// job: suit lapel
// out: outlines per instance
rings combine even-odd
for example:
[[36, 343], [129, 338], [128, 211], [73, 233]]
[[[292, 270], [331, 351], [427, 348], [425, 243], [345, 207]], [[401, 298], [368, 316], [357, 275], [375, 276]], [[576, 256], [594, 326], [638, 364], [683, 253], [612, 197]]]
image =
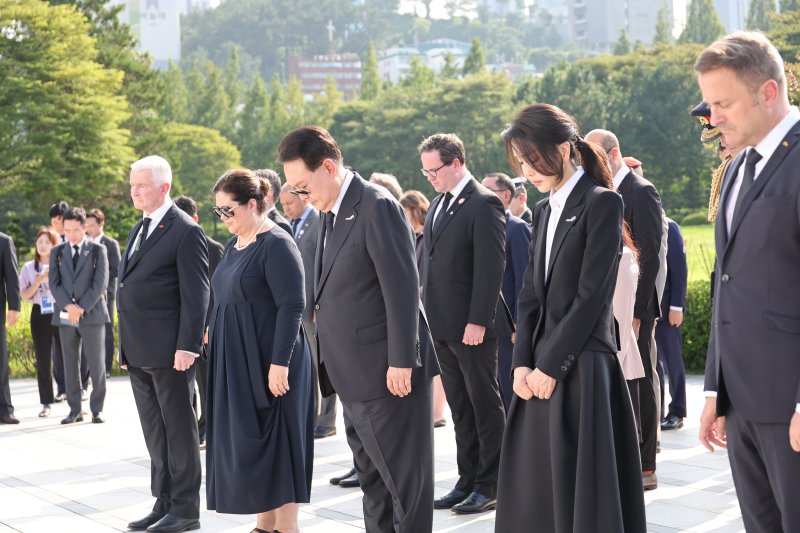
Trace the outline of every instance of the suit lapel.
[[73, 268], [72, 257], [73, 250], [70, 243], [68, 241], [64, 243], [63, 242], [61, 252], [60, 250], [61, 263], [63, 267], [70, 276], [71, 279], [74, 279], [75, 269]]
[[546, 253], [546, 244], [547, 226], [551, 210], [549, 203], [545, 203], [543, 208], [538, 209], [538, 219], [534, 213], [534, 220], [539, 223], [534, 228], [537, 234], [536, 248], [534, 256], [534, 287], [540, 302], [545, 300], [544, 266]]
[[85, 264], [89, 261], [89, 256], [91, 253], [91, 248], [92, 244], [87, 240], [83, 247], [82, 247], [80, 251], [78, 261], [74, 273], [74, 277], [77, 278], [77, 276], [83, 268]]
[[142, 243], [138, 251], [130, 258], [130, 262], [126, 266], [126, 272], [130, 272], [147, 252], [150, 249], [155, 245], [158, 241], [169, 229], [175, 218], [177, 209], [173, 204], [149, 235]]
[[356, 206], [360, 201], [364, 185], [359, 175], [355, 173], [343, 199], [334, 223], [334, 229], [329, 242], [324, 244], [324, 254], [320, 251], [320, 255], [324, 255], [321, 266], [321, 272], [316, 292], [318, 297], [322, 289], [336, 257], [347, 238], [358, 216]]
[[[450, 206], [445, 213], [439, 223], [434, 226], [433, 231], [433, 235], [431, 243], [431, 248], [433, 247], [438, 239], [444, 231], [449, 223], [464, 204], [468, 201], [470, 196], [475, 189], [475, 183], [474, 178], [469, 180], [466, 185], [459, 195], [452, 201]], [[443, 209], [447, 207], [443, 205]]]
[[437, 207], [443, 198], [443, 194], [441, 194], [435, 198], [427, 214], [423, 230], [423, 236], [425, 247], [428, 252], [432, 251], [433, 245], [432, 224]]
[[565, 238], [568, 232], [577, 220], [584, 208], [583, 200], [584, 194], [591, 183], [591, 179], [584, 174], [570, 193], [566, 201], [565, 206], [557, 223], [555, 231], [549, 259], [547, 272], [551, 274], [548, 279], [552, 277], [553, 265]]

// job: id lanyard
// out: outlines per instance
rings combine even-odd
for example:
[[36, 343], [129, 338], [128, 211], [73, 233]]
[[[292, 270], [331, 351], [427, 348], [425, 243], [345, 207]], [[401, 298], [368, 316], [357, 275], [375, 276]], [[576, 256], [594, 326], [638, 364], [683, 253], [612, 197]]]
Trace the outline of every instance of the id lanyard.
[[45, 293], [44, 284], [41, 284], [38, 289], [40, 295], [41, 305], [40, 303], [41, 310], [41, 314], [54, 314], [54, 304], [51, 297]]

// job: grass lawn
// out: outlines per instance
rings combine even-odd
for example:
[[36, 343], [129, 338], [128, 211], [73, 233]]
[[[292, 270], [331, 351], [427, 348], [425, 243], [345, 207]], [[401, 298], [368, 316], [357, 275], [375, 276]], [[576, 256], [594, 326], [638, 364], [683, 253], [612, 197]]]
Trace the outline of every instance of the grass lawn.
[[700, 280], [709, 280], [710, 271], [713, 269], [715, 255], [714, 244], [714, 226], [710, 224], [681, 227], [686, 249], [688, 266], [688, 276], [689, 282]]

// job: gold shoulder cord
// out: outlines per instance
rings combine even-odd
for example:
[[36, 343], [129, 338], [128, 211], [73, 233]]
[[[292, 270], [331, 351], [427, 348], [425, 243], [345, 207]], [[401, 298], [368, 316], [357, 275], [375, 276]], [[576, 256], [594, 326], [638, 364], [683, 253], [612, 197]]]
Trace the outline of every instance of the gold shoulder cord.
[[728, 154], [725, 159], [717, 168], [712, 175], [711, 188], [708, 211], [708, 221], [713, 222], [716, 218], [718, 211], [722, 182], [727, 168], [732, 159], [732, 155]]

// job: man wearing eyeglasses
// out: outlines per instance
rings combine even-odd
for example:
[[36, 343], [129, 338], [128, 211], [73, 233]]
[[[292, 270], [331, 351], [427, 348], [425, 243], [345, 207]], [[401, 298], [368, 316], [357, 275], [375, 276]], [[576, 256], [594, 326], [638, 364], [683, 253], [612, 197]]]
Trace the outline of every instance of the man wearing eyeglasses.
[[466, 167], [464, 144], [455, 134], [436, 134], [423, 141], [418, 147], [423, 173], [440, 195], [432, 202], [424, 226], [424, 243], [430, 260], [423, 293], [437, 355], [443, 370], [442, 378], [448, 402], [452, 410], [456, 437], [459, 478], [454, 489], [433, 503], [436, 509], [449, 509], [460, 514], [484, 512], [495, 508], [499, 455], [505, 419], [497, 376], [498, 337], [511, 335], [513, 329], [509, 313], [500, 295], [505, 265], [505, 210], [500, 200], [493, 192], [477, 182]]
[[362, 490], [366, 530], [372, 533], [418, 533], [432, 530], [433, 462], [432, 378], [440, 372], [425, 319], [420, 307], [414, 239], [402, 207], [385, 189], [368, 182], [344, 166], [342, 155], [334, 139], [321, 127], [310, 126], [291, 131], [278, 146], [278, 159], [284, 166], [284, 175], [296, 194], [308, 197], [312, 205], [324, 213], [315, 262], [314, 314], [316, 319], [320, 382], [325, 396], [337, 391], [344, 408], [346, 433]]

